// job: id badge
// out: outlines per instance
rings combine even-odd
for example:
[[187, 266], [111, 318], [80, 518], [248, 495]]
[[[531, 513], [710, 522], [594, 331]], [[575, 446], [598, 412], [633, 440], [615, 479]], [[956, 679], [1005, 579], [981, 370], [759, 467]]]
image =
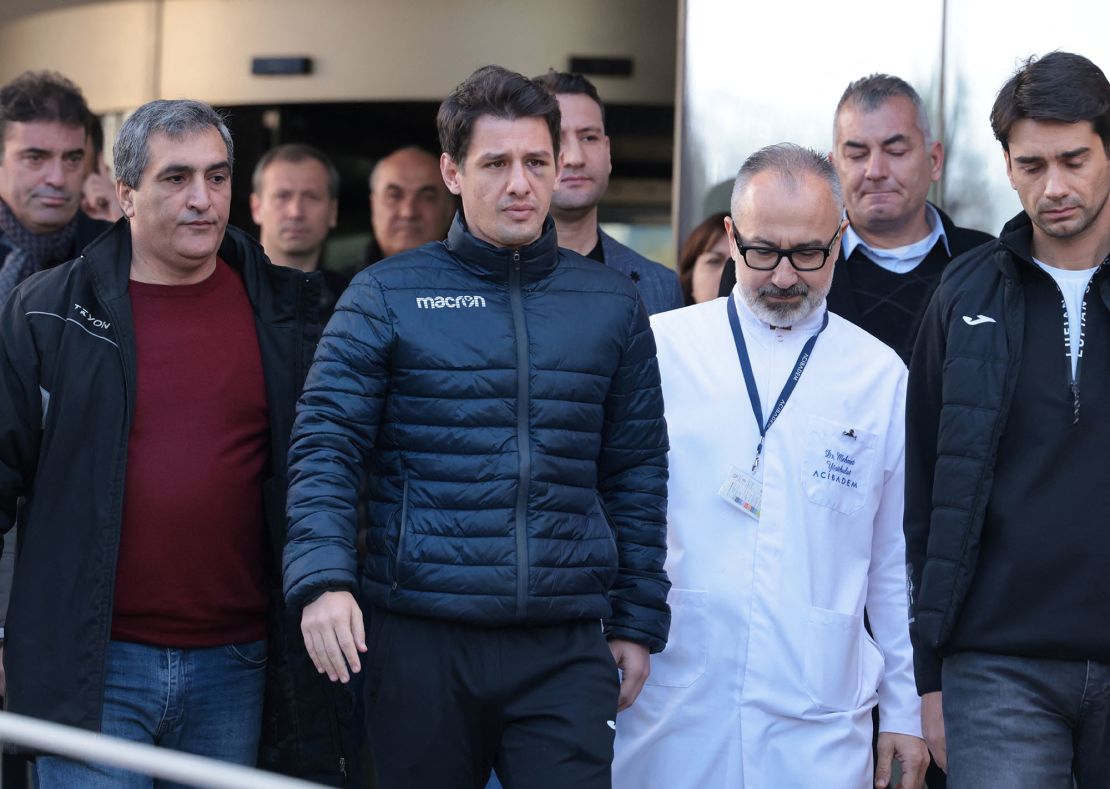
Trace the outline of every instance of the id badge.
[[761, 480], [741, 470], [734, 466], [730, 466], [729, 474], [718, 491], [718, 495], [747, 515], [758, 521], [760, 517], [762, 492], [763, 484]]

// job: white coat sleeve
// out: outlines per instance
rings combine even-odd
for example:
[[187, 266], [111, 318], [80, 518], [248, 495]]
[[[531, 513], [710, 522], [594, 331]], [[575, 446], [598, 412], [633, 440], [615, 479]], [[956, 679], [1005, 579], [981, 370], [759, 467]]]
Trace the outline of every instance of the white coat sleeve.
[[885, 657], [884, 675], [878, 690], [879, 731], [921, 736], [920, 703], [913, 675], [913, 658], [909, 630], [905, 546], [903, 530], [904, 489], [906, 372], [903, 366], [888, 430], [884, 456], [884, 483], [881, 501], [874, 521], [866, 607], [873, 634]]

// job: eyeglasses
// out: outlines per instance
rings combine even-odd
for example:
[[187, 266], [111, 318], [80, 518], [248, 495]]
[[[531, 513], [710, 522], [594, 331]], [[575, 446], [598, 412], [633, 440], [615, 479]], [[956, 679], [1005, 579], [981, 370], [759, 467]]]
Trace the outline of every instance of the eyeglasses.
[[745, 246], [733, 224], [733, 234], [740, 254], [749, 268], [761, 271], [769, 271], [776, 268], [784, 256], [795, 270], [805, 272], [819, 270], [824, 266], [842, 232], [840, 226], [826, 247], [802, 247], [787, 249], [759, 246]]

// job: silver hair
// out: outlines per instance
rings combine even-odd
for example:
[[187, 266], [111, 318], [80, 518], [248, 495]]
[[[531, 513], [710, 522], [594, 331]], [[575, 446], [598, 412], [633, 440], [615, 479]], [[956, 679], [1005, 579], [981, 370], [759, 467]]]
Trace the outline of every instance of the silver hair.
[[888, 101], [897, 97], [907, 98], [915, 108], [916, 124], [927, 145], [934, 141], [928, 112], [920, 95], [909, 83], [898, 77], [886, 74], [877, 73], [856, 80], [849, 84], [839, 100], [834, 117], [834, 141], [836, 137], [836, 123], [842, 110], [851, 103], [867, 114], [879, 109]]
[[798, 174], [807, 172], [824, 180], [829, 187], [841, 212], [843, 211], [843, 201], [842, 190], [839, 178], [833, 166], [826, 155], [793, 143], [780, 143], [762, 148], [749, 156], [741, 166], [734, 182], [730, 204], [734, 221], [737, 217], [739, 204], [750, 182], [757, 174], [769, 170], [775, 171], [792, 184], [797, 182]]
[[218, 131], [226, 147], [228, 164], [233, 166], [233, 141], [223, 116], [206, 103], [192, 100], [155, 100], [141, 106], [125, 121], [116, 138], [113, 148], [114, 165], [117, 178], [130, 188], [137, 188], [149, 159], [149, 138], [156, 133], [161, 133], [174, 140], [179, 140], [191, 134], [214, 128]]

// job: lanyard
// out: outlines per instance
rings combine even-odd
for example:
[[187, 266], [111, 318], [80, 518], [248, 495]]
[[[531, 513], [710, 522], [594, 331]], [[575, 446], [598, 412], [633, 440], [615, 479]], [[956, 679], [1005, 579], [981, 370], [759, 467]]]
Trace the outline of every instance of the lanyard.
[[828, 324], [828, 310], [825, 310], [820, 328], [806, 342], [799, 355], [792, 372], [779, 395], [777, 402], [765, 424], [763, 420], [761, 404], [748, 352], [739, 321], [733, 295], [728, 299], [727, 312], [747, 390], [760, 435], [752, 468], [753, 474], [757, 469], [767, 433], [785, 406], [807, 365], [817, 340]]

